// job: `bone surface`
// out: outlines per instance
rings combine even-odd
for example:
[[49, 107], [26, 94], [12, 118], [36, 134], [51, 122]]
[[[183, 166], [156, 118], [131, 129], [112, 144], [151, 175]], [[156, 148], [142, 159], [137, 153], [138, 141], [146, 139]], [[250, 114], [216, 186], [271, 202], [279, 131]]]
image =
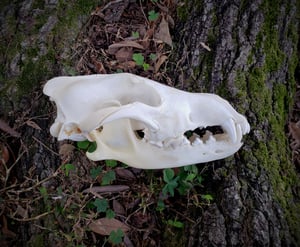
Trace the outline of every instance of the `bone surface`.
[[145, 169], [158, 169], [172, 167], [176, 167], [222, 159], [231, 155], [238, 151], [242, 145], [242, 136], [250, 131], [250, 126], [245, 117], [237, 112], [228, 102], [215, 94], [191, 93], [179, 90], [139, 76], [127, 73], [106, 74], [66, 77], [57, 77], [48, 81], [44, 88], [44, 92], [57, 105], [57, 117], [50, 129], [50, 133], [59, 140], [69, 139], [76, 141], [88, 140], [97, 142], [97, 149], [91, 153], [87, 152], [88, 158], [95, 161], [99, 160], [114, 159], [133, 167]]

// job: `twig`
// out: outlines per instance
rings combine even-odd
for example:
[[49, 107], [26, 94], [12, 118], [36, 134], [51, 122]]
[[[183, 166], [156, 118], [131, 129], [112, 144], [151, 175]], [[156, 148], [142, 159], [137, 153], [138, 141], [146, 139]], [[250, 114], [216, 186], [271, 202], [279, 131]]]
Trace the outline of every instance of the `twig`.
[[34, 217], [26, 218], [22, 219], [13, 217], [14, 216], [9, 215], [8, 217], [9, 217], [14, 220], [22, 222], [26, 222], [30, 221], [37, 220], [54, 212], [54, 209], [48, 212], [43, 213]]
[[60, 155], [58, 153], [54, 151], [46, 145], [40, 141], [40, 140], [33, 136], [32, 138], [44, 147], [54, 154], [58, 156]]

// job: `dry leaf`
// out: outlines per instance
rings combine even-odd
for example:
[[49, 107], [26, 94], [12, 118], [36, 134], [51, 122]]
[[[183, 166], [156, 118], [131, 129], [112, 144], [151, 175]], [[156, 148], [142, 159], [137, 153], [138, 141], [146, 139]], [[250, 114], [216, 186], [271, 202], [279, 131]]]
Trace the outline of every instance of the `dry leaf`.
[[133, 53], [132, 48], [122, 47], [124, 48], [119, 49], [115, 54], [115, 56], [118, 61], [119, 62], [123, 62], [132, 60], [132, 57]]
[[119, 168], [121, 169], [116, 169], [115, 171], [118, 176], [123, 179], [130, 180], [135, 180], [136, 178], [136, 177], [130, 170], [126, 169], [125, 169]]
[[169, 45], [172, 46], [172, 41], [171, 36], [169, 31], [169, 27], [168, 22], [164, 19], [166, 18], [162, 18], [161, 22], [159, 26], [159, 30], [158, 33], [155, 34], [155, 38], [160, 40]]
[[26, 218], [28, 218], [28, 210], [25, 209], [19, 205], [18, 204], [15, 214], [19, 216], [20, 216], [25, 219]]
[[105, 186], [95, 186], [91, 188], [86, 189], [81, 192], [85, 193], [114, 193], [121, 192], [127, 190], [129, 190], [129, 186], [123, 185], [109, 185]]
[[98, 60], [94, 57], [91, 57], [91, 60], [94, 66], [94, 70], [98, 73], [101, 74], [105, 74], [107, 73], [105, 68], [102, 62]]
[[27, 120], [26, 123], [27, 125], [33, 128], [39, 130], [43, 130], [38, 126], [39, 125], [34, 122], [35, 121], [30, 120]]
[[100, 219], [92, 221], [89, 225], [90, 230], [101, 235], [110, 235], [111, 232], [120, 229], [125, 233], [129, 231], [130, 229], [130, 227], [120, 221], [116, 219], [102, 218], [100, 218]]
[[205, 44], [206, 43], [200, 42], [200, 45], [205, 49], [209, 51], [211, 51], [210, 47]]
[[116, 66], [117, 69], [121, 69], [125, 71], [131, 70], [135, 68], [136, 64], [134, 61], [126, 61], [122, 63], [121, 63]]
[[115, 200], [113, 200], [113, 209], [115, 213], [121, 215], [125, 215], [126, 213], [126, 212], [123, 206], [119, 201]]
[[7, 123], [0, 119], [0, 130], [1, 130], [9, 134], [14, 137], [20, 137], [20, 133], [19, 133], [10, 127]]
[[161, 55], [163, 56], [160, 56], [155, 64], [154, 68], [156, 69], [154, 70], [156, 74], [158, 72], [162, 64], [166, 61], [168, 57], [165, 55]]
[[69, 156], [71, 156], [73, 154], [73, 150], [76, 148], [71, 144], [65, 143], [66, 144], [62, 144], [59, 148], [59, 155], [60, 155], [62, 160], [67, 160]]
[[110, 55], [114, 55], [117, 51], [118, 50], [121, 48], [126, 47], [130, 47], [142, 50], [144, 50], [144, 47], [138, 43], [134, 41], [128, 40], [124, 40], [126, 41], [122, 41], [117, 43], [112, 44], [109, 46], [107, 51]]
[[9, 153], [8, 149], [5, 144], [0, 143], [0, 165], [3, 162], [5, 164], [8, 162], [9, 158]]

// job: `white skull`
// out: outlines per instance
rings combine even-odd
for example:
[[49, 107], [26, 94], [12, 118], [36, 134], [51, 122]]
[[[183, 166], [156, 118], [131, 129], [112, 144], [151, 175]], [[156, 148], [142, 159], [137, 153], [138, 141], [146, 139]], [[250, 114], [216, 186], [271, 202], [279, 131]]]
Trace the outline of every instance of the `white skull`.
[[245, 117], [235, 111], [227, 101], [214, 94], [194, 93], [185, 92], [156, 82], [152, 80], [131, 74], [125, 73], [67, 77], [57, 77], [47, 82], [44, 88], [44, 93], [49, 96], [57, 104], [57, 117], [50, 130], [51, 134], [60, 140], [67, 139], [78, 141], [87, 139], [98, 142], [96, 151], [87, 154], [88, 158], [95, 160], [115, 159], [134, 167], [146, 169], [155, 169], [181, 166], [211, 161], [224, 158], [238, 151], [242, 144], [241, 140], [243, 135], [249, 132], [250, 127]]

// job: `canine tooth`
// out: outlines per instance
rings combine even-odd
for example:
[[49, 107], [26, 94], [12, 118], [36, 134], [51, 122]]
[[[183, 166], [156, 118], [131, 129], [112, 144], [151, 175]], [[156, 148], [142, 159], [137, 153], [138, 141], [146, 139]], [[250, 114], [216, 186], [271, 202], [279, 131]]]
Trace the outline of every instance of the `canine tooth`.
[[231, 117], [230, 119], [229, 119], [222, 124], [222, 126], [227, 134], [228, 134], [233, 143], [235, 143], [237, 140], [237, 135], [235, 123]]

